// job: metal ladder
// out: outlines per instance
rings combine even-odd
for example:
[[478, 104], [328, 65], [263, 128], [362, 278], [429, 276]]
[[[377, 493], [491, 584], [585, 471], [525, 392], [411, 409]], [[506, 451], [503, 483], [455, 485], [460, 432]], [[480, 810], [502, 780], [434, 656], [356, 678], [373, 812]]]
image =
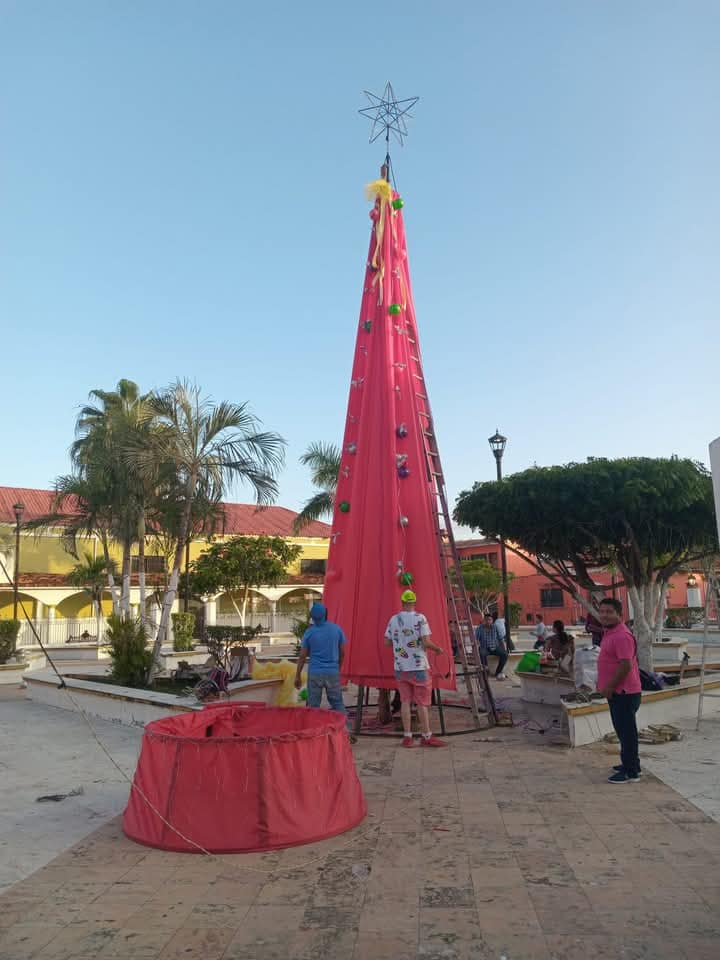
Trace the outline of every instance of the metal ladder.
[[462, 575], [461, 563], [452, 529], [443, 474], [418, 344], [408, 330], [409, 355], [416, 368], [413, 372], [415, 406], [423, 439], [428, 479], [432, 485], [434, 500], [434, 514], [438, 553], [441, 565], [448, 608], [448, 616], [451, 638], [459, 656], [471, 711], [476, 727], [480, 728], [484, 714], [490, 726], [498, 722], [497, 710], [488, 679], [488, 672], [482, 661], [471, 617], [471, 609]]

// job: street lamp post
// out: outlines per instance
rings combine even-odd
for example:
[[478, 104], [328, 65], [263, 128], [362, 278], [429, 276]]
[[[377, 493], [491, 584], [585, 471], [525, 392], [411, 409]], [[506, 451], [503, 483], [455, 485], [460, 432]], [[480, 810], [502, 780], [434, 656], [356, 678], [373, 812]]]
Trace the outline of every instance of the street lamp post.
[[[499, 540], [501, 557], [501, 566], [503, 589], [503, 600], [508, 646], [508, 650], [512, 649], [510, 613], [507, 572], [507, 560], [504, 540], [501, 536]], [[502, 459], [508, 439], [496, 430], [495, 434], [488, 439], [489, 444], [496, 460], [497, 482], [502, 482]]]
[[15, 555], [14, 572], [13, 595], [13, 618], [16, 622], [18, 618], [18, 589], [20, 562], [20, 527], [21, 519], [25, 509], [25, 505], [22, 501], [18, 501], [13, 507], [16, 520], [15, 541]]

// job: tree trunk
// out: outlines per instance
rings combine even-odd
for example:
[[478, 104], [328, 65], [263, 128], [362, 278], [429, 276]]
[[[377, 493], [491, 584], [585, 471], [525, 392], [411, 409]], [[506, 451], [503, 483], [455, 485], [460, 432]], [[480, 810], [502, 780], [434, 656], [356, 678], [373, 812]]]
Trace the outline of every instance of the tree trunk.
[[96, 620], [96, 636], [98, 644], [103, 643], [104, 637], [102, 634], [102, 593], [100, 596], [93, 599], [93, 604]]
[[241, 615], [240, 613], [241, 621], [241, 627], [244, 629], [246, 621], [246, 612], [249, 593], [249, 587], [246, 585], [244, 589], [242, 606]]
[[143, 515], [139, 523], [138, 536], [138, 576], [140, 607], [140, 621], [143, 627], [146, 625], [146, 587], [145, 564], [145, 520]]
[[131, 554], [132, 544], [127, 542], [123, 544], [122, 567], [122, 585], [120, 605], [121, 612], [125, 617], [129, 617], [130, 613], [130, 584]]
[[108, 581], [108, 585], [111, 595], [113, 609], [113, 613], [117, 614], [119, 610], [119, 600], [117, 587], [112, 570], [112, 565], [107, 538], [103, 533], [102, 540], [103, 555], [106, 565]]
[[179, 529], [172, 570], [163, 601], [159, 626], [153, 646], [153, 660], [149, 674], [148, 682], [152, 683], [160, 668], [159, 656], [161, 648], [167, 637], [173, 603], [176, 597], [185, 544], [189, 534], [193, 496], [198, 481], [194, 474], [189, 478], [186, 490], [186, 499]]
[[637, 640], [638, 660], [640, 668], [647, 671], [653, 671], [653, 652], [652, 647], [656, 634], [656, 620], [658, 612], [658, 602], [661, 591], [660, 585], [655, 582], [651, 582], [638, 586], [628, 586], [627, 591], [632, 604], [633, 622], [633, 631]]

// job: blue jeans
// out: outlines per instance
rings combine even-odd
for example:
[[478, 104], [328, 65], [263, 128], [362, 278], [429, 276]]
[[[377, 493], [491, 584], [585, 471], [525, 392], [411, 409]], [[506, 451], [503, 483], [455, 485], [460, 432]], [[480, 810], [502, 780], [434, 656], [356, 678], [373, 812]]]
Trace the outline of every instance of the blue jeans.
[[308, 695], [307, 700], [308, 707], [321, 707], [323, 690], [325, 691], [329, 705], [332, 710], [346, 714], [341, 687], [339, 674], [311, 674], [308, 676], [307, 691]]

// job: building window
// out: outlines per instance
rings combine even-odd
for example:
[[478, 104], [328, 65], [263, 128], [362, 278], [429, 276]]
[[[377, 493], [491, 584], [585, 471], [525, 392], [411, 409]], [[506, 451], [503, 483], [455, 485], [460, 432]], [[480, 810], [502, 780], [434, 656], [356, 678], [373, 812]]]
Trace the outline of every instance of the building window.
[[326, 559], [301, 559], [300, 564], [300, 574], [317, 575], [324, 575], [326, 571]]
[[[144, 569], [145, 573], [162, 574], [166, 573], [166, 558], [161, 555], [145, 555], [144, 560]], [[140, 564], [140, 560], [139, 556], [131, 556], [131, 573], [136, 574], [139, 572]]]
[[495, 551], [490, 553], [480, 553], [470, 554], [469, 556], [461, 559], [467, 559], [472, 561], [479, 560], [483, 560], [491, 566], [497, 569], [498, 561], [498, 555]]
[[559, 588], [546, 588], [540, 590], [540, 603], [543, 608], [563, 607], [563, 591]]

